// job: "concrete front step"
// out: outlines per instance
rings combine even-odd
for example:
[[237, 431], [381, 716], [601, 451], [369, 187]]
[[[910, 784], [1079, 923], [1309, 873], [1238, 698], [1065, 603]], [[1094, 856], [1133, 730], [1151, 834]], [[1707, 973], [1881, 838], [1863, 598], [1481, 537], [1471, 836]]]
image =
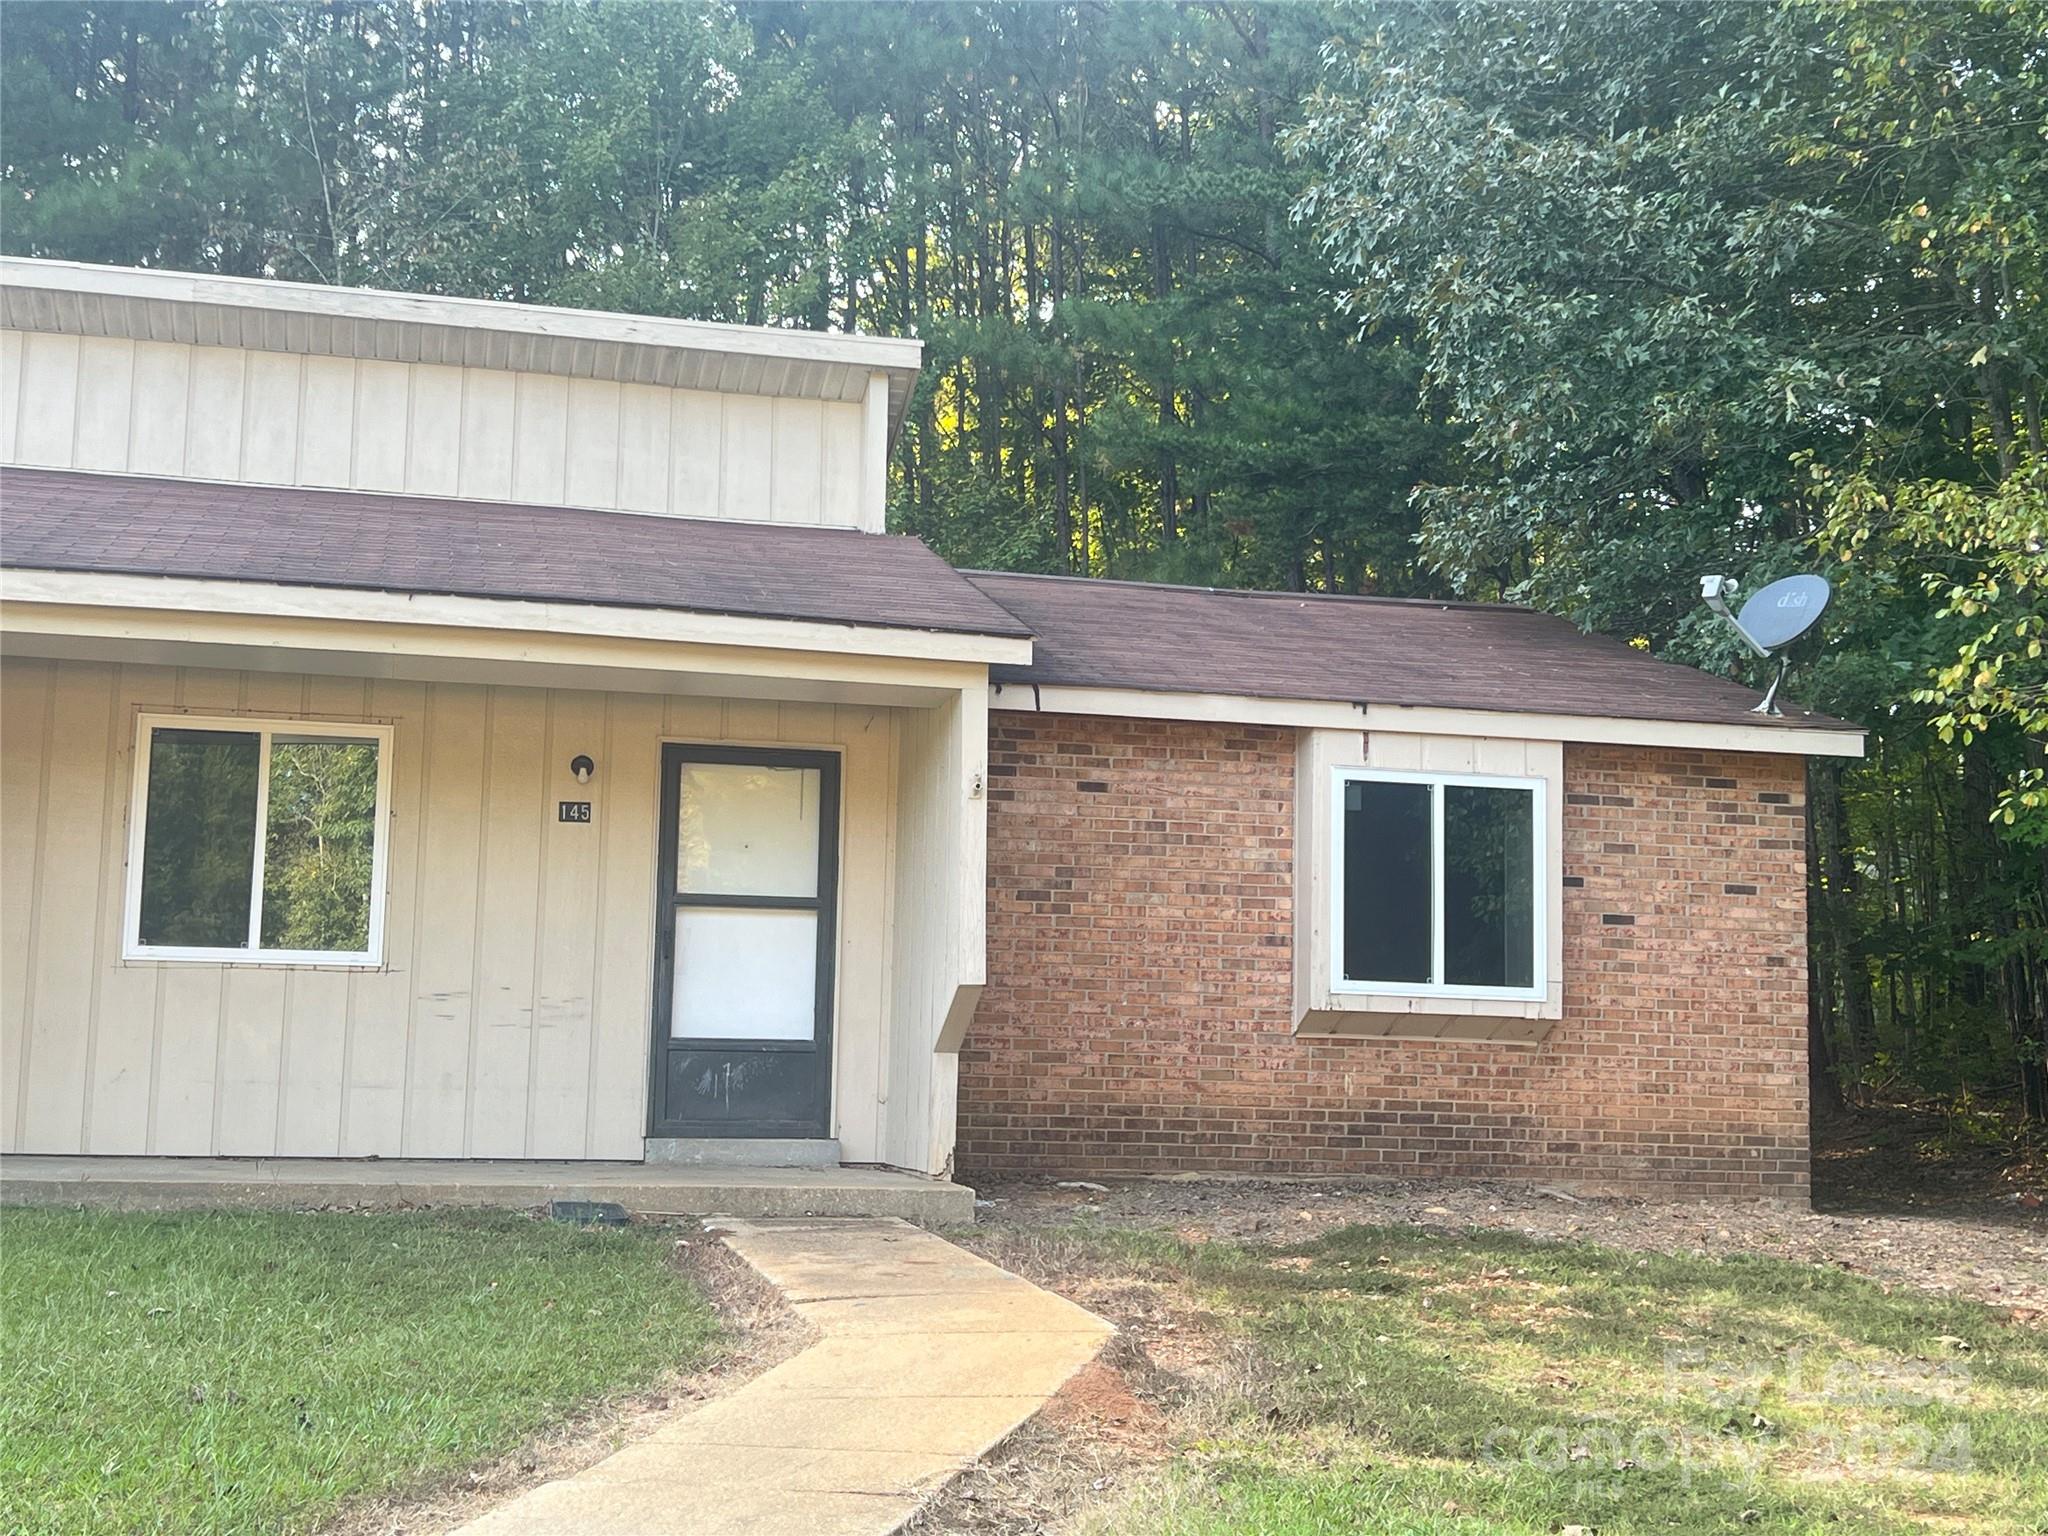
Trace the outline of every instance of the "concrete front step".
[[16, 1154], [0, 1159], [0, 1204], [82, 1204], [123, 1209], [466, 1206], [533, 1207], [558, 1199], [615, 1202], [634, 1215], [765, 1217], [808, 1216], [896, 1217], [927, 1225], [968, 1224], [973, 1220], [973, 1191], [965, 1186], [899, 1171], [868, 1168], [763, 1168], [584, 1162], [86, 1157]]
[[646, 1138], [645, 1161], [651, 1165], [721, 1168], [744, 1167], [767, 1169], [805, 1168], [836, 1169], [841, 1165], [841, 1147], [838, 1139], [749, 1138]]

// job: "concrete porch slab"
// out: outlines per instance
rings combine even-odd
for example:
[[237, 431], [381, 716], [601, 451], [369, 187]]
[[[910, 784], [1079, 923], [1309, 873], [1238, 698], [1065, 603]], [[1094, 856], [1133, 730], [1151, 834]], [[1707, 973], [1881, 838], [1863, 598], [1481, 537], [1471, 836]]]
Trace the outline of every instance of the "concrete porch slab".
[[767, 1168], [588, 1162], [97, 1157], [16, 1154], [0, 1158], [0, 1204], [85, 1204], [121, 1209], [468, 1206], [531, 1207], [557, 1199], [615, 1202], [634, 1215], [766, 1217], [894, 1217], [929, 1225], [966, 1224], [973, 1221], [973, 1191], [963, 1185], [892, 1170], [867, 1168]]

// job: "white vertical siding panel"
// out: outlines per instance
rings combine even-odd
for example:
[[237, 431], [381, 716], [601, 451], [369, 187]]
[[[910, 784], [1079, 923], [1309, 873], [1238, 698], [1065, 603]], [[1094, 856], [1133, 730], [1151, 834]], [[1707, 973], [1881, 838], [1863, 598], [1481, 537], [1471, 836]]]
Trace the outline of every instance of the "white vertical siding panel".
[[118, 674], [109, 726], [109, 756], [104, 784], [106, 837], [102, 857], [98, 952], [103, 958], [98, 979], [86, 1150], [94, 1154], [131, 1155], [147, 1152], [156, 1051], [158, 967], [123, 964], [117, 960], [124, 938], [126, 856], [138, 705], [168, 702], [167, 674], [155, 668], [125, 668]]
[[[341, 1153], [347, 1156], [398, 1156], [404, 1148], [405, 1100], [418, 966], [416, 903], [425, 802], [427, 686], [419, 683], [378, 679], [370, 688], [369, 718], [392, 723], [391, 811], [383, 828], [392, 841], [387, 870], [384, 967], [352, 975], [342, 1077], [345, 1086], [340, 1125]], [[459, 774], [450, 777], [460, 793]]]
[[668, 512], [670, 495], [671, 391], [648, 385], [625, 385], [621, 393], [617, 505], [626, 510], [649, 513]]
[[418, 857], [413, 942], [414, 992], [403, 1151], [416, 1157], [463, 1157], [469, 1083], [479, 894], [479, 864], [483, 849], [484, 759], [479, 747], [488, 731], [487, 689], [437, 683], [428, 690], [423, 770], [425, 806]]
[[573, 505], [613, 509], [619, 504], [621, 387], [617, 382], [591, 379], [570, 379], [567, 400], [565, 501]]
[[242, 435], [242, 477], [252, 481], [276, 484], [297, 483], [304, 358], [289, 354], [261, 352], [251, 354]]
[[[535, 1001], [529, 1074], [529, 1156], [549, 1158], [581, 1157], [586, 1141], [601, 863], [601, 835], [594, 818], [614, 812], [599, 786], [609, 789], [604, 695], [557, 691], [548, 695], [549, 722], [536, 817], [542, 837], [540, 863], [544, 884], [537, 903], [539, 930], [533, 951]], [[593, 824], [561, 823], [554, 803], [563, 799], [592, 801]], [[578, 786], [567, 765], [579, 752], [591, 756], [603, 777]]]
[[843, 749], [842, 799], [843, 805], [836, 977], [839, 1003], [835, 1044], [835, 1119], [843, 1157], [852, 1162], [880, 1161], [879, 1098], [881, 1087], [881, 1036], [887, 1020], [885, 942], [877, 942], [888, 882], [892, 822], [892, 714], [884, 709], [841, 706], [834, 710], [833, 735]]
[[269, 966], [227, 967], [218, 1054], [220, 1065], [214, 1150], [224, 1156], [261, 1156], [275, 1153], [285, 1018], [296, 973]]
[[160, 1025], [149, 1151], [162, 1156], [204, 1156], [214, 1152], [214, 1116], [223, 975], [218, 967], [166, 965], [160, 970]]
[[592, 789], [594, 827], [600, 846], [596, 904], [596, 968], [590, 1048], [586, 1157], [640, 1158], [646, 1133], [651, 1030], [651, 984], [659, 766], [663, 731], [663, 700], [650, 695], [612, 694], [607, 699], [606, 747]]
[[192, 348], [168, 342], [136, 341], [134, 351], [128, 469], [137, 474], [181, 475], [185, 473], [187, 424], [190, 411]]
[[511, 374], [478, 369], [465, 369], [458, 493], [468, 498], [505, 500], [513, 495], [514, 444], [517, 427], [516, 378]]
[[769, 514], [774, 522], [816, 525], [822, 517], [823, 407], [819, 401], [779, 398], [772, 402], [772, 501]]
[[1418, 771], [1424, 768], [1424, 738], [1414, 734], [1382, 731], [1367, 732], [1367, 762], [1371, 767], [1403, 771]]
[[661, 733], [666, 740], [694, 743], [716, 742], [727, 736], [726, 701], [718, 698], [679, 696], [668, 698], [665, 703]]
[[68, 466], [73, 462], [80, 353], [80, 337], [32, 332], [24, 342], [15, 457], [24, 464], [43, 466]]
[[186, 474], [202, 479], [233, 480], [240, 476], [242, 423], [250, 354], [239, 349], [209, 346], [193, 348], [190, 381], [192, 394], [187, 423]]
[[532, 689], [496, 688], [492, 692], [485, 752], [483, 847], [476, 874], [477, 937], [474, 961], [471, 1075], [465, 1154], [483, 1157], [527, 1156], [529, 1071], [533, 1048], [536, 920], [540, 905], [548, 899], [543, 886], [539, 810], [546, 739], [546, 694]]
[[724, 432], [721, 446], [720, 515], [741, 520], [766, 522], [772, 519], [771, 495], [775, 468], [773, 461], [773, 401], [764, 397], [733, 395], [724, 399]]
[[344, 1087], [343, 1055], [348, 1026], [352, 976], [345, 971], [313, 970], [292, 973], [275, 1139], [276, 1156], [327, 1157], [341, 1155], [341, 1112]]
[[776, 700], [746, 699], [730, 699], [724, 703], [724, 730], [736, 742], [754, 744], [772, 744], [781, 741], [781, 705]]
[[357, 363], [356, 415], [352, 485], [357, 489], [396, 492], [405, 489], [411, 407], [411, 368], [398, 362], [364, 359]]
[[513, 448], [512, 498], [529, 503], [560, 504], [565, 500], [569, 379], [548, 375], [522, 374], [516, 376], [516, 423]]
[[1474, 772], [1487, 775], [1521, 776], [1529, 771], [1528, 743], [1514, 739], [1476, 738], [1472, 740]]
[[673, 395], [671, 463], [673, 480], [668, 510], [675, 516], [705, 518], [721, 516], [722, 457], [724, 436], [724, 397], [703, 392], [677, 391]]
[[304, 360], [299, 455], [299, 483], [311, 486], [347, 487], [353, 484], [356, 393], [355, 362], [348, 358], [309, 356]]
[[864, 405], [863, 428], [862, 509], [857, 526], [871, 532], [884, 532], [886, 517], [886, 496], [889, 438], [888, 382], [885, 374], [870, 374]]
[[35, 1002], [28, 1023], [26, 1101], [20, 1135], [22, 1151], [77, 1151], [85, 1114], [92, 984], [98, 961], [94, 943], [101, 871], [105, 855], [104, 783], [113, 695], [114, 669], [97, 664], [59, 663], [56, 670], [48, 742], [48, 774], [43, 789], [43, 822], [38, 911], [30, 982]]
[[0, 881], [0, 1152], [20, 1151], [20, 1122], [28, 1084], [24, 1060], [33, 996], [31, 961], [42, 871], [43, 790], [48, 758], [53, 663], [31, 659], [0, 659], [0, 870], [5, 872]]
[[0, 458], [10, 462], [16, 459], [26, 333], [8, 329], [0, 331]]
[[413, 494], [454, 496], [460, 491], [464, 370], [452, 366], [421, 364], [412, 369], [409, 432], [410, 451], [404, 489]]
[[135, 343], [128, 338], [83, 338], [80, 346], [75, 464], [82, 469], [118, 472], [128, 469], [131, 419], [135, 380]]
[[820, 520], [831, 526], [859, 527], [863, 509], [863, 484], [862, 480], [864, 413], [860, 405], [829, 401], [822, 406], [820, 457]]
[[1467, 738], [1429, 736], [1422, 740], [1421, 766], [1425, 771], [1464, 774], [1472, 773], [1476, 767], [1476, 755], [1473, 742]]

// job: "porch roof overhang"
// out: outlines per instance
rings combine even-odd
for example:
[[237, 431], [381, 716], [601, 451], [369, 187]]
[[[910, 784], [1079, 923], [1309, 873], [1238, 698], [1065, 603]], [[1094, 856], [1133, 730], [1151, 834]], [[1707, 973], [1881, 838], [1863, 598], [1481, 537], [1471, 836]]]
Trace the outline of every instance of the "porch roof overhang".
[[80, 659], [470, 681], [909, 704], [984, 682], [988, 666], [1027, 662], [1032, 644], [1022, 625], [914, 539], [855, 532], [185, 480], [7, 469], [0, 488], [0, 626], [10, 652]]
[[988, 666], [1029, 642], [828, 623], [569, 604], [342, 590], [274, 584], [8, 568], [0, 572], [0, 653], [71, 660], [612, 691], [667, 693], [926, 707], [985, 686]]
[[1029, 651], [1029, 629], [915, 538], [857, 531], [402, 495], [10, 467], [0, 479], [0, 566], [94, 577], [135, 577], [309, 589], [409, 599], [453, 598], [509, 604], [506, 613], [559, 606], [831, 626], [836, 630], [927, 634], [961, 654], [997, 662]]

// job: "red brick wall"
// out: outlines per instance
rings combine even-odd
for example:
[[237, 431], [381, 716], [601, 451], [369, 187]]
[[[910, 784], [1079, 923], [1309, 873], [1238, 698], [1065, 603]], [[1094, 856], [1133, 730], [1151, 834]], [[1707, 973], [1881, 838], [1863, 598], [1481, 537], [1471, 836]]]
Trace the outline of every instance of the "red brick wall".
[[1804, 1197], [1807, 1186], [1803, 772], [1799, 759], [1663, 749], [1566, 747], [1564, 1016], [1539, 1044], [1296, 1038], [1292, 1031], [1293, 732], [1279, 729], [998, 713], [991, 716], [988, 982], [961, 1056], [958, 1161], [963, 1173], [1177, 1171], [1534, 1178], [1586, 1187], [1707, 1195]]

